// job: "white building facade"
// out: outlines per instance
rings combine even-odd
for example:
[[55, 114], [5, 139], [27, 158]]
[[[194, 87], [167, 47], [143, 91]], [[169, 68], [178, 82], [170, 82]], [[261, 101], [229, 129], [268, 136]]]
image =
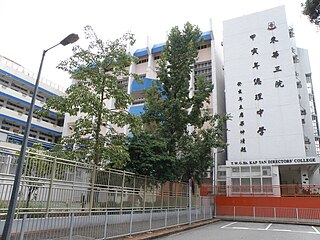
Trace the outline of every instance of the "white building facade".
[[[5, 57], [0, 56], [0, 147], [6, 147], [16, 149], [20, 149], [22, 142], [25, 127], [29, 110], [35, 82], [36, 75], [19, 64]], [[62, 129], [64, 118], [60, 116], [54, 111], [49, 111], [47, 116], [39, 116], [36, 111], [42, 107], [47, 99], [64, 94], [64, 90], [61, 86], [42, 78], [39, 84], [39, 89], [36, 97], [34, 114], [32, 119], [30, 133], [28, 141], [28, 146], [30, 147], [35, 143], [41, 143], [45, 149], [49, 149], [53, 148], [55, 143], [57, 143], [62, 134]]]
[[[319, 130], [314, 100], [310, 67], [307, 50], [296, 48], [293, 29], [288, 26], [284, 6], [279, 7], [233, 19], [224, 22], [223, 44], [224, 48], [225, 90], [226, 100], [226, 112], [232, 115], [232, 119], [227, 124], [227, 138], [226, 185], [232, 186], [232, 191], [236, 192], [246, 186], [247, 193], [271, 191], [267, 186], [285, 184], [299, 184], [303, 185], [320, 184], [319, 165]], [[273, 191], [275, 195], [281, 193]]]
[[[221, 113], [225, 112], [224, 95], [224, 85], [222, 59], [222, 48], [220, 44], [216, 44], [216, 41], [213, 36], [212, 31], [203, 32], [201, 40], [204, 40], [198, 50], [198, 54], [195, 66], [190, 78], [190, 97], [194, 94], [194, 81], [197, 76], [201, 75], [205, 76], [206, 80], [214, 85], [214, 89], [211, 96], [210, 106], [206, 106], [211, 113]], [[153, 44], [149, 42], [146, 47], [135, 50], [132, 54], [139, 59], [138, 63], [132, 63], [128, 69], [130, 74], [137, 74], [141, 78], [137, 81], [133, 76], [126, 78], [119, 78], [119, 81], [124, 85], [127, 90], [127, 93], [131, 95], [134, 100], [132, 105], [127, 109], [130, 114], [141, 115], [144, 111], [144, 107], [146, 92], [151, 86], [153, 81], [157, 81], [158, 67], [158, 61], [166, 43], [161, 43]], [[81, 114], [80, 112], [77, 116], [70, 116], [66, 114], [63, 132], [63, 136], [67, 136], [72, 134], [72, 130], [76, 120]], [[105, 103], [110, 109], [114, 109], [114, 99], [108, 99]], [[125, 127], [121, 129], [113, 126], [118, 132], [123, 132], [129, 135], [128, 128]], [[103, 126], [102, 126], [102, 133], [108, 130]], [[143, 83], [139, 80], [143, 78]], [[218, 156], [222, 159], [223, 156]]]

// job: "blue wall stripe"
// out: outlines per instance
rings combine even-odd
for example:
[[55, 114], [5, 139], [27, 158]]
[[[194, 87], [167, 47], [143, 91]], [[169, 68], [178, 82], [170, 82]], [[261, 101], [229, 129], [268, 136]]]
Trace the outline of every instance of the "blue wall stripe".
[[[31, 126], [38, 129], [47, 131], [48, 132], [54, 133], [58, 135], [60, 135], [63, 133], [61, 132], [60, 132], [50, 129], [34, 124], [31, 124]], [[0, 114], [0, 118], [1, 117], [17, 122], [24, 124], [26, 124], [26, 121], [25, 121], [18, 119], [2, 114]]]
[[[20, 102], [27, 105], [28, 106], [30, 106], [30, 103], [21, 99], [15, 97], [11, 95], [1, 92], [0, 91], [0, 95], [4, 96], [9, 98]], [[55, 112], [49, 111], [49, 113], [56, 116], [57, 115], [59, 115]], [[35, 105], [35, 109], [39, 110], [42, 108], [39, 106]]]
[[142, 105], [135, 105], [130, 107], [129, 112], [131, 114], [140, 116], [143, 112], [144, 114], [144, 104]]
[[148, 56], [148, 53], [147, 48], [142, 48], [144, 49], [137, 49], [134, 53], [133, 55], [136, 57], [139, 57]]
[[[0, 73], [2, 73], [19, 81], [27, 85], [34, 87], [35, 85], [23, 79], [12, 74], [1, 69], [0, 68]], [[47, 90], [43, 88], [39, 87], [39, 91], [40, 90], [49, 94], [49, 95], [56, 96], [60, 96]]]

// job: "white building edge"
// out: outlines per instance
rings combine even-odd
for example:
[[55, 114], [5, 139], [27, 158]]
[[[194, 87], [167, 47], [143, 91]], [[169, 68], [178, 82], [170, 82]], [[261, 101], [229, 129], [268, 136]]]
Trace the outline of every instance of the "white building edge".
[[[245, 193], [263, 193], [270, 191], [276, 195], [280, 195], [280, 188], [268, 189], [263, 186], [286, 184], [298, 184], [308, 187], [312, 185], [320, 184], [319, 163], [319, 130], [312, 85], [311, 72], [307, 50], [298, 48], [295, 45], [293, 29], [288, 26], [284, 6], [275, 8], [229, 20], [224, 22], [224, 55], [225, 77], [226, 111], [234, 117], [227, 124], [227, 144], [226, 179], [219, 182], [230, 186], [229, 195], [241, 191]], [[312, 189], [315, 193], [320, 190], [316, 187]]]

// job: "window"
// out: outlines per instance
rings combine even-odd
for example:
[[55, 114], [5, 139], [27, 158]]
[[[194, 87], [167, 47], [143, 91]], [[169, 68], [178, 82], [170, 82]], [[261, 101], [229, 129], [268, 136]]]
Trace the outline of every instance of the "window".
[[270, 192], [274, 191], [272, 189], [272, 178], [263, 178], [262, 181], [263, 188], [263, 192]]
[[260, 166], [252, 166], [251, 169], [252, 172], [259, 172], [260, 174]]
[[211, 44], [207, 43], [209, 44], [204, 44], [198, 47], [198, 50], [205, 49], [206, 48], [210, 48], [211, 46]]
[[232, 192], [240, 192], [240, 179], [238, 178], [232, 178], [231, 180], [232, 188]]
[[311, 77], [311, 73], [305, 75], [306, 77], [306, 81], [307, 83], [311, 83], [312, 81]]
[[271, 166], [262, 166], [262, 175], [265, 176], [271, 176]]
[[252, 191], [255, 192], [261, 192], [261, 178], [252, 178]]
[[156, 60], [160, 59], [160, 55], [156, 56], [155, 55], [154, 60]]
[[10, 128], [5, 126], [1, 126], [1, 129], [8, 131], [10, 131]]
[[241, 171], [242, 173], [246, 173], [250, 172], [250, 167], [241, 167]]
[[148, 58], [144, 58], [146, 59], [140, 59], [138, 62], [138, 64], [140, 64], [148, 62]]
[[232, 172], [237, 173], [239, 172], [239, 167], [232, 167]]

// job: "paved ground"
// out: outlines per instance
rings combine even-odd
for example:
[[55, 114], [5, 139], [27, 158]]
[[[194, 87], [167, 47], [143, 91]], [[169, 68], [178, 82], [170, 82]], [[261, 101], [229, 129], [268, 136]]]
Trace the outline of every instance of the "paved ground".
[[277, 240], [316, 240], [320, 239], [320, 226], [286, 224], [268, 223], [239, 222], [224, 221], [213, 223], [205, 226], [171, 235], [166, 237], [158, 238], [164, 240], [186, 240], [190, 239], [195, 240], [199, 239], [204, 240], [233, 240], [237, 239], [238, 240], [242, 239], [247, 240], [270, 240], [268, 239]]

